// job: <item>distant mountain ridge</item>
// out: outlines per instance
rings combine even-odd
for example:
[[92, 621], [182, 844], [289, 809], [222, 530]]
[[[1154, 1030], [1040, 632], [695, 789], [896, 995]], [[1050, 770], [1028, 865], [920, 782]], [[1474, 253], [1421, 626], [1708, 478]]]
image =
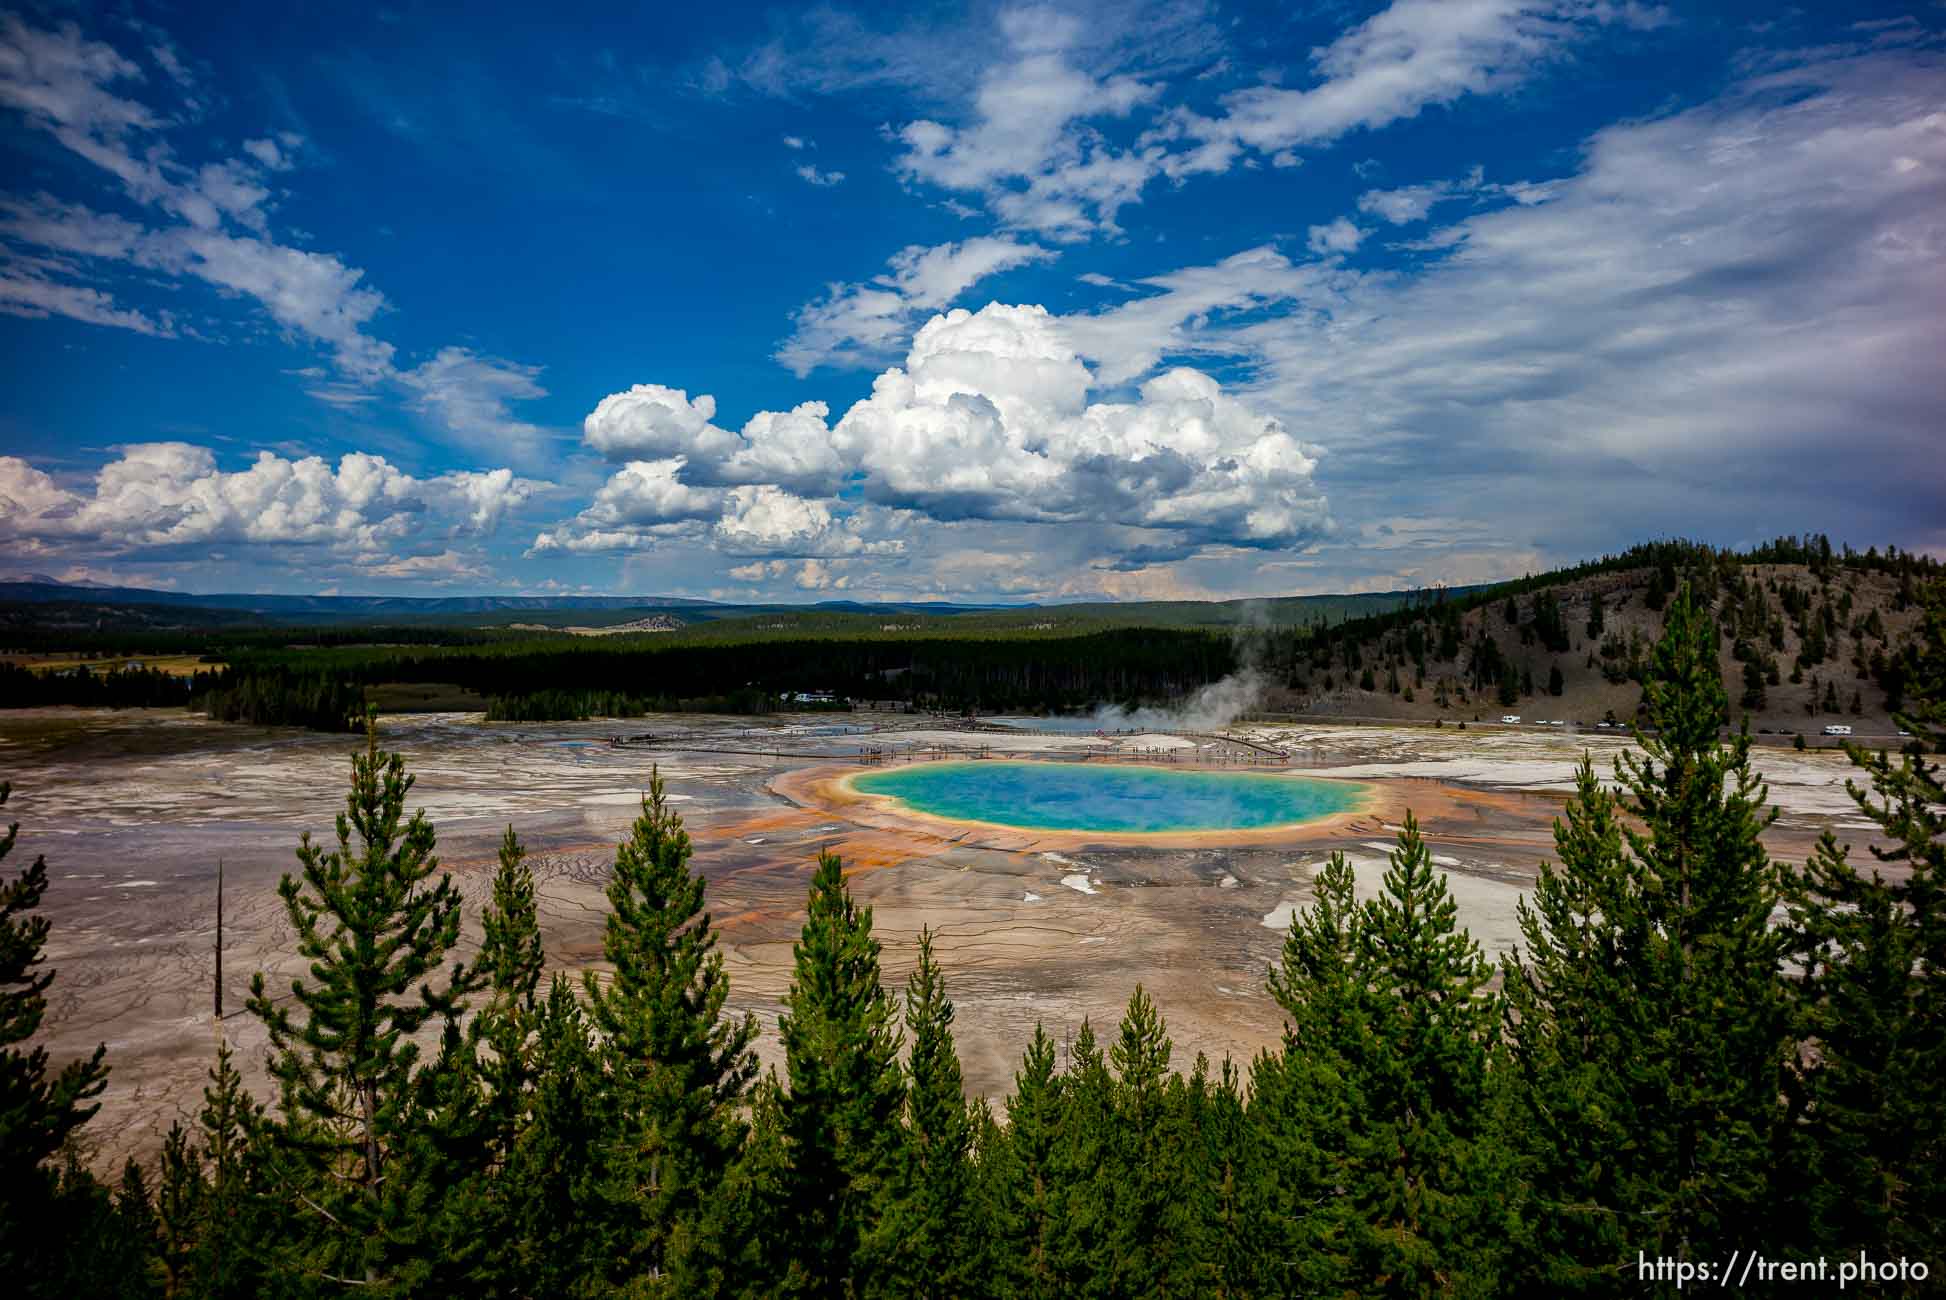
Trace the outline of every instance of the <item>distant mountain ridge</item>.
[[[756, 601], [743, 603], [670, 596], [559, 595], [555, 596], [486, 595], [433, 597], [296, 595], [273, 593], [194, 593], [88, 583], [65, 583], [42, 574], [0, 579], [0, 604], [91, 606], [152, 606], [264, 617], [364, 620], [393, 616], [479, 615], [500, 612], [643, 611], [710, 618], [759, 613], [818, 612], [874, 615], [907, 614], [943, 615], [1043, 610], [1111, 615], [1140, 610], [1166, 621], [1187, 624], [1250, 622], [1253, 608], [1284, 614], [1326, 606], [1338, 617], [1393, 608], [1417, 594], [1405, 591], [1377, 593], [1238, 598], [1206, 601], [1071, 602], [1051, 605], [1038, 602], [993, 603], [835, 600], [804, 604]], [[1443, 589], [1449, 597], [1467, 594], [1479, 588], [1466, 586]], [[1222, 619], [1209, 618], [1211, 611], [1226, 611]]]
[[112, 585], [85, 579], [69, 582], [57, 579], [45, 574], [28, 573], [0, 575], [0, 585], [28, 584], [91, 590], [112, 589]]
[[[266, 614], [335, 615], [473, 613], [501, 611], [661, 609], [734, 610], [774, 607], [760, 602], [749, 605], [671, 596], [598, 596], [594, 595], [405, 597], [401, 596], [322, 596], [269, 593], [195, 593], [89, 583], [66, 583], [44, 575], [30, 574], [0, 581], [0, 600], [24, 603], [107, 603], [178, 606]], [[942, 612], [982, 611], [1017, 607], [997, 604], [865, 603], [853, 601], [834, 601], [803, 607], [839, 611], [919, 611]]]
[[682, 598], [581, 596], [475, 596], [451, 597], [321, 596], [268, 593], [197, 593], [85, 583], [65, 583], [39, 575], [28, 575], [25, 581], [0, 581], [0, 600], [37, 603], [80, 601], [187, 606], [200, 608], [242, 610], [260, 613], [475, 612], [498, 610], [635, 608], [645, 606], [709, 606], [717, 603]]

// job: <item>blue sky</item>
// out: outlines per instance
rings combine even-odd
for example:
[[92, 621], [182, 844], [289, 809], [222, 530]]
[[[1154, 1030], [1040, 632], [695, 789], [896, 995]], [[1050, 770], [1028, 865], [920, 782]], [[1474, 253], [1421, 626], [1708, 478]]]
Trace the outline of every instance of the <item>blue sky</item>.
[[1326, 3], [761, 7], [542, 8], [293, 6], [281, 22], [235, 25], [192, 6], [31, 7], [0, 12], [0, 571], [202, 590], [612, 592], [795, 600], [1195, 598], [1491, 581], [1671, 534], [1735, 545], [1802, 529], [1946, 554], [1946, 5], [1643, 4], [1634, 0], [1347, 0]]

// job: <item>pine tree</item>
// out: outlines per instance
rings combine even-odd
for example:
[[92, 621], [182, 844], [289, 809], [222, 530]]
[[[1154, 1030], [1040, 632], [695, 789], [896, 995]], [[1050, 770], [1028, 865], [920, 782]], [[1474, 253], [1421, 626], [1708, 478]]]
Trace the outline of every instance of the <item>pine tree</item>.
[[488, 979], [488, 999], [470, 1026], [476, 1043], [489, 1049], [479, 1060], [479, 1076], [486, 1092], [486, 1138], [494, 1164], [503, 1167], [525, 1121], [534, 1072], [534, 1042], [539, 1017], [540, 983], [544, 968], [533, 874], [514, 828], [508, 826], [500, 846], [491, 902], [482, 915], [483, 939], [477, 968]]
[[905, 1031], [911, 1045], [906, 1103], [909, 1162], [889, 1235], [897, 1242], [897, 1265], [903, 1276], [898, 1289], [914, 1295], [959, 1295], [975, 1280], [966, 1270], [974, 1258], [971, 1149], [973, 1132], [952, 1031], [954, 1010], [932, 950], [932, 931], [922, 928], [918, 961], [905, 990]]
[[213, 1300], [240, 1300], [262, 1293], [264, 1246], [282, 1219], [281, 1208], [267, 1198], [262, 1144], [266, 1138], [263, 1109], [245, 1089], [228, 1044], [221, 1042], [203, 1094], [204, 1106], [197, 1118], [199, 1137], [193, 1156], [202, 1182], [197, 1227], [188, 1267], [194, 1294]]
[[1271, 972], [1270, 989], [1288, 1015], [1284, 1051], [1258, 1057], [1248, 1115], [1267, 1167], [1246, 1182], [1246, 1251], [1257, 1288], [1281, 1294], [1495, 1294], [1506, 1236], [1512, 1231], [1511, 1172], [1497, 1151], [1489, 1067], [1498, 1006], [1482, 992], [1491, 970], [1473, 940], [1457, 927], [1457, 911], [1414, 821], [1409, 815], [1377, 900], [1361, 906], [1354, 901], [1352, 871], [1336, 853], [1314, 883], [1314, 905], [1294, 916], [1281, 964]]
[[1059, 1089], [1060, 1119], [1051, 1163], [1058, 1202], [1049, 1265], [1059, 1295], [1107, 1295], [1106, 1280], [1113, 1276], [1113, 1232], [1115, 1085], [1090, 1023], [1085, 1018], [1070, 1046]]
[[1294, 913], [1278, 964], [1269, 971], [1268, 988], [1287, 1016], [1281, 1051], [1261, 1053], [1253, 1063], [1248, 1118], [1263, 1163], [1244, 1186], [1249, 1273], [1264, 1294], [1322, 1294], [1350, 1287], [1353, 1276], [1341, 1199], [1349, 1178], [1349, 1138], [1355, 1118], [1365, 1113], [1362, 1076], [1353, 1066], [1370, 1034], [1371, 1011], [1360, 966], [1357, 931], [1360, 918], [1351, 866], [1342, 852], [1333, 852], [1313, 882], [1313, 905]]
[[1743, 692], [1739, 702], [1742, 708], [1748, 711], [1761, 711], [1766, 705], [1765, 676], [1761, 665], [1755, 658], [1745, 662], [1742, 669]]
[[537, 917], [535, 883], [532, 870], [527, 864], [525, 850], [511, 825], [506, 828], [498, 854], [492, 901], [482, 918], [484, 932], [479, 967], [488, 980], [491, 996], [484, 1011], [514, 1009], [530, 1013], [537, 1008], [544, 958]]
[[1564, 653], [1570, 649], [1571, 639], [1559, 600], [1552, 590], [1544, 590], [1536, 596], [1534, 604], [1533, 632], [1546, 648], [1555, 653]]
[[447, 1199], [445, 1263], [455, 1287], [486, 1294], [503, 1294], [518, 1281], [520, 1251], [511, 1247], [529, 1210], [520, 1199], [531, 1191], [508, 1173], [532, 1117], [541, 1013], [539, 987], [544, 965], [532, 872], [514, 828], [508, 826], [500, 845], [491, 901], [482, 914], [483, 939], [476, 969], [486, 981], [487, 1000], [468, 1026], [464, 1041], [443, 1043], [439, 1069], [424, 1082], [435, 1085], [422, 1095], [423, 1115], [445, 1135], [432, 1155], [448, 1165], [444, 1177], [457, 1179], [465, 1189]]
[[532, 1082], [525, 1121], [494, 1180], [494, 1203], [506, 1208], [506, 1224], [495, 1247], [493, 1273], [485, 1280], [492, 1294], [511, 1297], [603, 1295], [612, 1259], [602, 1156], [615, 1124], [603, 1064], [586, 1017], [565, 974], [556, 974], [538, 1008], [532, 1055]]
[[[1627, 938], [1595, 929], [1593, 919], [1636, 914], [1617, 798], [1600, 785], [1586, 755], [1577, 770], [1577, 792], [1554, 831], [1560, 866], [1544, 863], [1530, 898], [1517, 905], [1526, 951], [1504, 964], [1513, 1062], [1525, 1086], [1523, 1119], [1537, 1125], [1524, 1145], [1534, 1153], [1541, 1211], [1527, 1281], [1530, 1287], [1567, 1293], [1603, 1290], [1604, 1273], [1626, 1248], [1617, 1163], [1608, 1153], [1627, 1139], [1621, 1115], [1610, 1111], [1615, 1085], [1609, 1064], [1636, 1031], [1640, 1010], [1630, 990]], [[1517, 1123], [1508, 1132], [1517, 1139], [1530, 1132]]]
[[482, 977], [462, 963], [445, 968], [460, 931], [460, 892], [437, 867], [434, 830], [421, 811], [405, 821], [405, 803], [413, 783], [400, 756], [379, 749], [375, 722], [368, 718], [366, 750], [352, 757], [351, 790], [336, 824], [337, 848], [326, 852], [305, 835], [298, 850], [301, 876], [284, 875], [278, 890], [311, 980], [293, 979], [288, 1001], [270, 995], [262, 972], [253, 977], [248, 1008], [265, 1024], [273, 1051], [271, 1071], [280, 1089], [279, 1113], [273, 1127], [278, 1190], [289, 1212], [290, 1237], [280, 1254], [282, 1267], [303, 1277], [387, 1289], [427, 1262], [422, 1232], [440, 1190], [418, 1184], [405, 1149], [414, 1133], [414, 1077], [421, 1051], [413, 1036], [437, 1017], [456, 1021]]
[[[971, 1204], [968, 1211], [970, 1244], [968, 1260], [962, 1270], [977, 1282], [962, 1294], [999, 1291], [1018, 1276], [1003, 1263], [1012, 1249], [1012, 1234], [1008, 1231], [1006, 1205], [1014, 1175], [1007, 1135], [993, 1108], [983, 1096], [969, 1104]], [[1021, 1287], [1012, 1284], [1011, 1294], [1020, 1294]]]
[[[12, 1293], [31, 1298], [97, 1297], [101, 1300], [148, 1300], [156, 1294], [156, 1250], [152, 1209], [133, 1196], [135, 1189], [125, 1186], [114, 1189], [81, 1167], [77, 1151], [71, 1146], [64, 1150], [36, 1225], [43, 1235], [32, 1244], [30, 1271], [6, 1276]], [[26, 1225], [16, 1222], [7, 1226], [18, 1232]]]
[[791, 1247], [790, 1269], [779, 1290], [786, 1295], [861, 1295], [876, 1291], [891, 1266], [894, 1246], [884, 1231], [884, 1212], [902, 1177], [903, 1151], [899, 1121], [904, 1099], [898, 1062], [899, 1044], [892, 1001], [880, 983], [879, 943], [871, 935], [871, 909], [852, 902], [838, 857], [821, 853], [812, 881], [806, 921], [794, 951], [794, 976], [780, 1023], [789, 1087], [781, 1109], [789, 1161], [783, 1225]]
[[1564, 678], [1558, 663], [1551, 665], [1547, 688], [1549, 696], [1560, 697], [1564, 692]]
[[1670, 588], [1674, 585], [1672, 579], [1666, 578], [1662, 567], [1658, 567], [1652, 573], [1645, 597], [1645, 607], [1651, 611], [1660, 611], [1666, 604]]
[[1348, 1063], [1357, 1076], [1363, 1113], [1353, 1127], [1347, 1197], [1358, 1219], [1353, 1232], [1355, 1254], [1375, 1293], [1402, 1295], [1497, 1295], [1506, 1189], [1493, 1158], [1487, 1073], [1499, 1003], [1482, 993], [1493, 971], [1476, 942], [1457, 924], [1457, 908], [1411, 813], [1407, 814], [1389, 863], [1381, 895], [1363, 908], [1354, 931], [1370, 1031]]
[[1250, 1228], [1251, 1184], [1264, 1176], [1248, 1116], [1242, 1077], [1234, 1062], [1227, 1055], [1192, 1128], [1202, 1140], [1197, 1201], [1203, 1211], [1198, 1216], [1202, 1239], [1200, 1267], [1191, 1281], [1191, 1291], [1229, 1296], [1254, 1294], [1261, 1290]]
[[1167, 1070], [1173, 1049], [1164, 1021], [1144, 989], [1137, 984], [1108, 1055], [1115, 1076], [1110, 1130], [1111, 1174], [1104, 1187], [1111, 1210], [1108, 1259], [1111, 1268], [1100, 1280], [1112, 1295], [1168, 1294], [1183, 1288], [1176, 1269], [1191, 1253], [1188, 1226], [1184, 1221], [1188, 1148], [1179, 1130], [1180, 1080]]
[[745, 1140], [742, 1099], [756, 1073], [754, 1017], [733, 1018], [724, 1010], [729, 988], [709, 915], [703, 910], [705, 882], [690, 870], [690, 839], [668, 802], [660, 776], [653, 773], [640, 815], [618, 848], [607, 895], [610, 906], [603, 951], [614, 973], [605, 984], [589, 973], [585, 989], [592, 1021], [600, 1033], [617, 1126], [607, 1144], [614, 1280], [705, 1277], [715, 1268], [720, 1247], [704, 1214]]
[[1051, 1299], [1061, 1294], [1052, 1260], [1062, 1207], [1061, 1187], [1055, 1163], [1062, 1116], [1062, 1104], [1054, 1043], [1038, 1021], [1008, 1101], [1001, 1182], [992, 1228], [995, 1244], [994, 1255], [1002, 1292]]
[[165, 1136], [159, 1162], [155, 1201], [156, 1237], [156, 1267], [163, 1296], [173, 1297], [185, 1294], [193, 1284], [193, 1259], [197, 1241], [209, 1230], [206, 1180], [201, 1160], [179, 1120]]
[[[103, 1047], [50, 1077], [45, 1047], [20, 1048], [40, 1030], [46, 1011], [46, 993], [55, 972], [38, 970], [49, 929], [48, 918], [34, 915], [49, 884], [45, 860], [39, 856], [19, 876], [0, 885], [0, 1277], [29, 1280], [47, 1271], [48, 1260], [81, 1240], [60, 1220], [54, 1201], [59, 1183], [48, 1163], [70, 1136], [95, 1114], [107, 1077]], [[0, 865], [13, 849], [19, 829], [13, 822], [0, 840]], [[0, 781], [0, 808], [5, 804], [12, 786]]]
[[1604, 634], [1605, 626], [1605, 612], [1602, 594], [1598, 591], [1591, 594], [1586, 633], [1589, 642], [1598, 642]]
[[1565, 824], [1556, 823], [1560, 866], [1546, 865], [1520, 917], [1525, 945], [1505, 964], [1508, 1038], [1521, 1079], [1518, 1134], [1525, 1137], [1538, 1220], [1527, 1285], [1563, 1293], [1607, 1291], [1637, 1253], [1683, 1259], [1716, 1258], [1761, 1234], [1781, 1075], [1789, 1049], [1776, 971], [1782, 944], [1769, 925], [1778, 883], [1758, 837], [1769, 822], [1761, 779], [1751, 770], [1748, 731], [1726, 744], [1717, 739], [1727, 711], [1712, 622], [1684, 588], [1674, 599], [1644, 692], [1653, 733], [1642, 736], [1643, 757], [1625, 753], [1616, 765], [1622, 796], [1601, 788], [1585, 760]]
[[[1941, 766], [1911, 749], [1895, 757], [1846, 746], [1871, 788], [1847, 782], [1854, 803], [1881, 831], [1873, 856], [1904, 871], [1862, 873], [1828, 832], [1807, 867], [1784, 873], [1795, 976], [1789, 985], [1797, 1035], [1817, 1048], [1803, 1054], [1789, 1082], [1794, 1125], [1784, 1159], [1804, 1175], [1786, 1186], [1791, 1231], [1815, 1252], [1849, 1256], [1857, 1251], [1936, 1260], [1946, 1243], [1946, 1124], [1934, 1099], [1935, 1081], [1946, 1074], [1946, 810]], [[1946, 741], [1946, 592], [1934, 591], [1925, 622], [1911, 712], [1900, 715], [1899, 723], [1938, 748]]]
[[783, 1090], [773, 1070], [757, 1081], [749, 1093], [749, 1135], [719, 1195], [716, 1219], [724, 1225], [723, 1236], [735, 1249], [723, 1262], [723, 1283], [715, 1289], [718, 1294], [757, 1298], [775, 1295], [789, 1272], [790, 1235], [780, 1229], [787, 1213], [786, 1199], [791, 1184], [789, 1155], [783, 1117]]
[[403, 1138], [387, 1175], [407, 1192], [398, 1215], [412, 1227], [411, 1237], [401, 1237], [410, 1254], [397, 1275], [399, 1288], [444, 1295], [469, 1287], [481, 1274], [492, 1272], [493, 1240], [481, 1232], [495, 1161], [492, 1124], [475, 1034], [450, 1016], [443, 1022], [437, 1055], [411, 1075], [407, 1102], [398, 1126]]
[[147, 1178], [139, 1164], [131, 1157], [125, 1160], [120, 1181], [114, 1197], [114, 1207], [124, 1238], [133, 1252], [144, 1260], [144, 1273], [150, 1272], [146, 1266], [155, 1259], [161, 1245], [158, 1220]]

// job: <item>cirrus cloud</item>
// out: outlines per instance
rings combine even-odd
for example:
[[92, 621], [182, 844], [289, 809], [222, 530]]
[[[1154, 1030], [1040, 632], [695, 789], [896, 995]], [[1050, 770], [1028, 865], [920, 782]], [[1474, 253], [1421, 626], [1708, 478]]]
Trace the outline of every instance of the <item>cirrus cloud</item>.
[[[243, 141], [240, 156], [191, 163], [180, 158], [171, 140], [183, 114], [143, 102], [137, 91], [168, 91], [139, 64], [71, 22], [44, 29], [9, 14], [0, 17], [0, 104], [117, 183], [124, 197], [153, 215], [138, 222], [44, 193], [0, 198], [0, 312], [31, 317], [59, 316], [155, 336], [184, 335], [171, 312], [148, 313], [122, 304], [107, 285], [116, 276], [200, 282], [223, 297], [252, 300], [287, 337], [327, 349], [340, 379], [310, 386], [311, 395], [331, 404], [355, 404], [388, 384], [402, 390], [448, 439], [469, 451], [490, 447], [526, 462], [537, 460], [546, 431], [512, 416], [509, 403], [543, 397], [535, 368], [447, 346], [416, 367], [400, 368], [395, 347], [372, 331], [390, 304], [361, 270], [339, 255], [296, 247], [271, 233], [278, 178], [292, 170], [306, 140], [290, 130]], [[150, 48], [169, 84], [184, 90], [183, 67], [164, 42]]]
[[792, 335], [778, 348], [776, 359], [802, 378], [819, 366], [889, 361], [924, 316], [945, 307], [980, 280], [1008, 270], [1054, 259], [1053, 251], [1005, 237], [985, 236], [934, 246], [910, 245], [889, 259], [887, 271], [865, 283], [828, 285], [826, 296], [797, 310]]
[[[1450, 517], [1460, 500], [1505, 535], [1510, 552], [1562, 560], [1619, 546], [1647, 532], [1692, 533], [1705, 518], [1716, 536], [1742, 545], [1791, 529], [1857, 530], [1937, 546], [1946, 503], [1936, 414], [1946, 403], [1937, 356], [1946, 355], [1946, 81], [1946, 61], [1926, 50], [1775, 63], [1704, 105], [1595, 132], [1573, 173], [1525, 183], [1483, 184], [1478, 172], [1362, 205], [1388, 220], [1422, 220], [1439, 198], [1463, 196], [1482, 207], [1410, 244], [1425, 260], [1411, 275], [1298, 264], [1270, 247], [1142, 282], [1157, 293], [1065, 325], [1105, 371], [1134, 372], [1165, 353], [1205, 352], [1246, 363], [1251, 378], [1239, 395], [1331, 447], [1334, 499], [1355, 518]], [[1482, 573], [1488, 544], [1442, 525], [1414, 544], [1426, 556], [1463, 544]], [[1388, 560], [1383, 583], [1432, 568]]]

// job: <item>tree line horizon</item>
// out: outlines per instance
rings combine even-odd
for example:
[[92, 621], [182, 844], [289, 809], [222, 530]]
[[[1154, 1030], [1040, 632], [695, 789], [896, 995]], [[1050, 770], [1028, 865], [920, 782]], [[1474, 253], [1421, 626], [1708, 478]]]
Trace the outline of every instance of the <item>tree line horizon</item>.
[[[1286, 1019], [1281, 1043], [1246, 1062], [1176, 1064], [1161, 1011], [1138, 985], [1112, 1034], [1084, 1022], [1065, 1053], [1037, 1026], [1003, 1104], [965, 1096], [947, 981], [925, 930], [902, 998], [884, 985], [870, 909], [852, 899], [838, 858], [819, 855], [779, 1027], [784, 1070], [758, 1072], [755, 1019], [727, 1011], [729, 985], [687, 836], [656, 778], [613, 861], [603, 973], [545, 981], [533, 875], [509, 826], [475, 964], [453, 962], [462, 908], [423, 813], [405, 816], [412, 778], [370, 724], [331, 843], [304, 839], [279, 891], [304, 971], [283, 990], [256, 976], [248, 1009], [266, 1028], [270, 1104], [256, 1102], [230, 1049], [220, 1047], [199, 1117], [169, 1129], [159, 1160], [102, 1182], [73, 1153], [107, 1078], [103, 1051], [56, 1072], [30, 1041], [47, 1011], [40, 859], [0, 891], [0, 1270], [32, 1295], [1615, 1296], [1647, 1294], [1641, 1260], [1721, 1261], [1734, 1250], [1907, 1261], [1904, 1280], [1878, 1294], [1935, 1295], [1946, 1237], [1943, 1125], [1946, 790], [1918, 745], [1895, 756], [1852, 748], [1854, 803], [1877, 829], [1869, 873], [1827, 832], [1806, 864], [1771, 862], [1758, 838], [1773, 818], [1746, 733], [1728, 738], [1715, 622], [1686, 586], [1675, 591], [1644, 685], [1654, 725], [1604, 785], [1585, 756], [1547, 863], [1518, 911], [1523, 942], [1496, 964], [1465, 931], [1415, 820], [1407, 816], [1376, 898], [1359, 903], [1342, 853], [1323, 867], [1266, 980]], [[1935, 747], [1946, 743], [1946, 590], [1932, 588], [1903, 720]]]
[[[226, 663], [184, 680], [150, 668], [54, 676], [0, 663], [0, 707], [188, 705], [221, 720], [355, 733], [374, 690], [387, 685], [457, 688], [493, 721], [535, 722], [678, 712], [749, 714], [784, 710], [794, 695], [814, 691], [932, 710], [1055, 713], [1178, 703], [1198, 689], [1249, 667], [1283, 692], [1361, 690], [1479, 711], [1562, 691], [1561, 674], [1517, 666], [1514, 645], [1566, 652], [1570, 635], [1553, 588], [1607, 573], [1647, 572], [1644, 607], [1658, 613], [1680, 582], [1708, 600], [1737, 603], [1722, 616], [1744, 674], [1739, 706], [1757, 708], [1784, 682], [1778, 656], [1789, 629], [1803, 644], [1789, 670], [1793, 686], [1820, 673], [1843, 675], [1834, 647], [1849, 633], [1861, 652], [1869, 633], [1850, 623], [1851, 592], [1829, 590], [1836, 575], [1878, 573], [1897, 581], [1896, 608], [1909, 608], [1942, 570], [1930, 556], [1891, 548], [1860, 553], [1814, 536], [1780, 539], [1740, 552], [1680, 541], [1653, 542], [1569, 568], [1459, 593], [1424, 591], [1383, 612], [1264, 626], [1082, 625], [1044, 632], [936, 618], [917, 631], [884, 628], [866, 615], [751, 625], [741, 620], [622, 640], [472, 629], [321, 629], [195, 634], [167, 643], [136, 637], [152, 647], [219, 651]], [[1610, 683], [1643, 682], [1647, 643], [1605, 628], [1598, 595], [1586, 626], [1589, 665]], [[1888, 713], [1897, 711], [1912, 648], [1887, 643], [1884, 628], [1855, 676], [1873, 684]], [[1745, 571], [1775, 564], [1803, 567], [1815, 585], [1765, 592]], [[1863, 688], [1849, 680], [1843, 700], [1829, 676], [1828, 713], [1863, 710]], [[1487, 627], [1494, 610], [1503, 611], [1504, 629]]]

